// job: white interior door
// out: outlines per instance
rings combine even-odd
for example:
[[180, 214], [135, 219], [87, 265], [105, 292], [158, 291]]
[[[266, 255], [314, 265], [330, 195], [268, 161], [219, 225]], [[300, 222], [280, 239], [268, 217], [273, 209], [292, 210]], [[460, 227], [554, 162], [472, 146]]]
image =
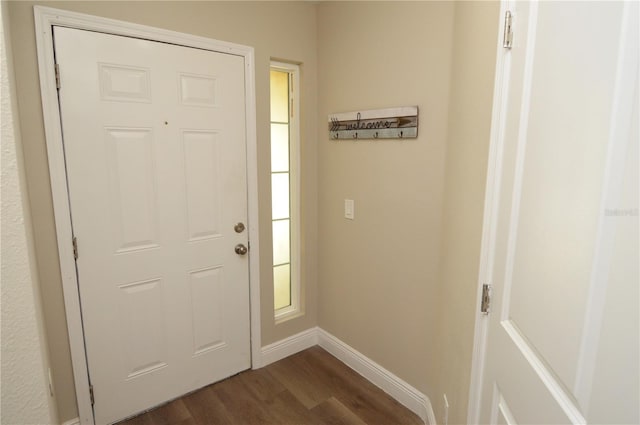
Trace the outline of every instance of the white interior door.
[[491, 310], [488, 319], [488, 339], [479, 417], [481, 423], [521, 424], [638, 423], [639, 376], [638, 321], [638, 2], [516, 2], [506, 5], [513, 15], [513, 47], [501, 52], [503, 66], [499, 92], [494, 143], [495, 180], [489, 182], [492, 206], [488, 210], [489, 239], [486, 282], [492, 285]]
[[247, 206], [244, 61], [242, 57], [150, 41], [55, 26], [55, 52], [60, 71], [61, 86], [59, 93], [73, 230], [78, 246], [77, 270], [89, 373], [95, 396], [94, 415], [97, 424], [114, 422], [250, 367], [248, 256], [235, 253], [236, 244], [248, 245], [247, 232], [233, 230], [236, 223], [247, 221]]

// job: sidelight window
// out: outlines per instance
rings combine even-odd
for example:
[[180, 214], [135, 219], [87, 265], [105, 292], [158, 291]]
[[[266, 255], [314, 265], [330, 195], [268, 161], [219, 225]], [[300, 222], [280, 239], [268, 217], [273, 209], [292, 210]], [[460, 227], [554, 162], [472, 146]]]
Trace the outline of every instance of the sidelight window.
[[274, 289], [274, 308], [276, 320], [283, 320], [300, 312], [300, 304], [299, 217], [299, 109], [298, 104], [299, 82], [299, 67], [291, 64], [272, 62], [270, 71], [271, 129], [271, 178], [272, 200], [273, 271]]

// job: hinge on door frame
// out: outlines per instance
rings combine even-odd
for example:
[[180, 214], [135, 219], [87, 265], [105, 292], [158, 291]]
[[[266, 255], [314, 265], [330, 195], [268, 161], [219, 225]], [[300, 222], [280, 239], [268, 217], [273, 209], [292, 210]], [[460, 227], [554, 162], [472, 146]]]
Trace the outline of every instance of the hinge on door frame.
[[72, 244], [73, 248], [74, 259], [78, 260], [78, 249], [77, 238], [74, 236], [72, 240]]
[[512, 16], [511, 12], [507, 10], [505, 13], [504, 23], [503, 44], [503, 48], [511, 49], [513, 41], [512, 20]]
[[55, 74], [56, 88], [59, 89], [61, 88], [60, 78], [59, 65], [56, 63], [54, 67], [55, 67]]
[[483, 284], [482, 290], [481, 307], [481, 313], [487, 315], [489, 314], [490, 304], [491, 296], [490, 298], [491, 286], [487, 284]]
[[94, 389], [92, 384], [89, 385], [89, 390], [91, 405], [93, 406], [95, 403], [94, 393]]

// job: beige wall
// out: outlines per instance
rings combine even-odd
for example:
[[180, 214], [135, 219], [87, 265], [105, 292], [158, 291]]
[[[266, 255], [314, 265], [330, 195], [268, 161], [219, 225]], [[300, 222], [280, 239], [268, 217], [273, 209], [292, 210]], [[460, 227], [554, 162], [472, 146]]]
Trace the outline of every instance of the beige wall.
[[[22, 1], [10, 3], [11, 34], [13, 41], [19, 107], [35, 239], [49, 344], [60, 417], [62, 421], [74, 418], [77, 414], [59, 268], [40, 99], [32, 6], [39, 3], [47, 6], [129, 21], [247, 45], [255, 47], [258, 146], [259, 202], [260, 212], [262, 341], [264, 345], [316, 325], [316, 217], [317, 213], [316, 190], [316, 6], [308, 2], [114, 2], [41, 2]], [[302, 165], [303, 267], [302, 276], [306, 299], [305, 316], [275, 326], [273, 318], [273, 296], [271, 266], [269, 124], [269, 58], [301, 62], [303, 119], [302, 126]]]
[[[338, 3], [319, 4], [318, 32], [319, 96], [318, 116], [319, 192], [319, 325], [428, 395], [441, 421], [444, 392], [450, 401], [449, 424], [466, 423], [486, 170], [489, 140], [499, 7], [498, 2]], [[329, 141], [325, 124], [328, 113], [417, 104], [420, 110], [419, 136], [416, 140], [340, 142]], [[355, 221], [343, 219], [343, 199], [355, 199]]]
[[497, 41], [499, 24], [499, 2], [456, 2], [448, 130], [442, 230], [440, 291], [437, 298], [441, 307], [437, 344], [440, 350], [437, 363], [439, 372], [438, 388], [431, 399], [438, 421], [442, 421], [444, 393], [450, 403], [449, 424], [466, 424], [476, 305], [485, 186], [489, 143]]
[[0, 424], [51, 423], [57, 419], [55, 399], [49, 394], [47, 380], [49, 360], [43, 322], [37, 270], [35, 269], [33, 236], [27, 198], [27, 192], [21, 139], [17, 121], [18, 117], [9, 32], [7, 5], [3, 2], [0, 6], [0, 81], [1, 103], [0, 108], [1, 138], [1, 244], [1, 333], [2, 337], [0, 373], [2, 377], [0, 413]]
[[[437, 376], [437, 336], [439, 317], [438, 282], [447, 136], [453, 29], [455, 4], [451, 2], [321, 2], [318, 6], [318, 66], [319, 86], [318, 105], [319, 275], [318, 279], [319, 325], [423, 392], [433, 398]], [[415, 139], [367, 141], [331, 141], [327, 131], [327, 115], [331, 113], [411, 105], [419, 106], [419, 137]], [[355, 200], [355, 220], [343, 219], [344, 198]]]

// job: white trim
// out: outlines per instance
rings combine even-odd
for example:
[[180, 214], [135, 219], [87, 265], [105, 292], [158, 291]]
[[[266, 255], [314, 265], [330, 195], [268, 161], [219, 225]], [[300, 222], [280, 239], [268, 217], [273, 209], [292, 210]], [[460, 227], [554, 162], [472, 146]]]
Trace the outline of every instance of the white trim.
[[314, 327], [284, 339], [263, 347], [261, 351], [262, 357], [262, 365], [265, 366], [290, 356], [304, 350], [312, 347], [318, 344], [318, 328]]
[[258, 196], [256, 117], [254, 48], [152, 27], [41, 6], [34, 6], [36, 39], [44, 122], [60, 265], [77, 400], [81, 424], [93, 424], [94, 420], [89, 395], [89, 385], [75, 265], [71, 243], [72, 235], [60, 121], [55, 80], [52, 29], [54, 25], [147, 39], [241, 56], [245, 59], [246, 134], [247, 150], [248, 228], [251, 251], [249, 262], [252, 368], [258, 368], [261, 364], [260, 287], [259, 277]]
[[70, 420], [69, 420], [62, 423], [62, 425], [80, 425], [80, 420], [79, 418], [75, 418]]
[[510, 1], [502, 1], [499, 21], [501, 25], [496, 44], [497, 49], [496, 68], [495, 76], [489, 153], [486, 182], [481, 245], [481, 253], [477, 291], [476, 314], [472, 364], [470, 381], [467, 420], [467, 424], [475, 424], [479, 422], [487, 344], [489, 319], [480, 310], [483, 284], [492, 282], [492, 266], [494, 258], [497, 223], [497, 211], [500, 200], [500, 189], [503, 165], [504, 133], [503, 120], [507, 115], [511, 61], [510, 50], [504, 49], [502, 45], [502, 39], [504, 22], [502, 18], [512, 5]]
[[269, 345], [262, 348], [262, 361], [265, 366], [311, 347], [318, 345], [327, 351], [417, 415], [428, 425], [437, 425], [432, 406], [428, 397], [412, 386], [386, 369], [326, 331], [318, 327], [314, 327]]
[[249, 264], [250, 306], [251, 348], [252, 369], [256, 369], [262, 367], [261, 349], [262, 345], [261, 334], [261, 318], [260, 263], [259, 216], [258, 201], [259, 197], [258, 183], [259, 179], [258, 174], [259, 162], [258, 157], [256, 119], [255, 57], [253, 47], [242, 47], [246, 49], [245, 56], [245, 108], [247, 156], [247, 183], [248, 215], [248, 235], [250, 243]]
[[357, 372], [417, 415], [427, 424], [436, 425], [435, 415], [432, 406], [428, 397], [412, 386], [383, 367], [329, 333], [318, 327], [318, 341], [320, 346]]

